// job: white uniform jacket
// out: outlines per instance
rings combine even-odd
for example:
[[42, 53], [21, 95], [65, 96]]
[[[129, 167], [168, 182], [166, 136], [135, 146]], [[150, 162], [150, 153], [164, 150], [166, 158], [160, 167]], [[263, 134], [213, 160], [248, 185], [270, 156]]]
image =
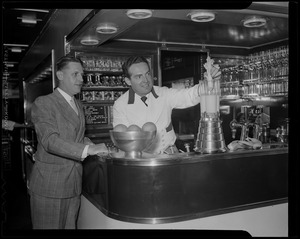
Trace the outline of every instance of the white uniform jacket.
[[165, 149], [174, 144], [176, 140], [176, 136], [171, 123], [171, 114], [173, 108], [185, 108], [194, 106], [200, 102], [200, 97], [198, 94], [198, 84], [188, 89], [174, 89], [166, 87], [153, 86], [152, 91], [147, 96], [146, 104], [142, 101], [140, 96], [135, 93], [131, 88], [115, 101], [113, 108], [113, 125], [114, 127], [119, 124], [123, 124], [127, 126], [134, 124], [142, 127], [144, 123], [151, 122], [155, 124], [157, 128], [157, 134], [155, 139], [151, 146], [147, 148], [147, 152], [155, 154], [163, 153]]

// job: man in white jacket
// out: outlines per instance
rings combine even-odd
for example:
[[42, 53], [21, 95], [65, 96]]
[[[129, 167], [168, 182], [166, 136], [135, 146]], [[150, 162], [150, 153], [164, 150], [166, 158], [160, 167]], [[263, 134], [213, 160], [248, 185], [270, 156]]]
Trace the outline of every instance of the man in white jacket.
[[[198, 90], [198, 84], [188, 89], [174, 89], [166, 87], [153, 86], [154, 81], [152, 77], [150, 67], [148, 61], [144, 57], [138, 56], [132, 56], [123, 65], [123, 72], [125, 76], [125, 81], [131, 88], [115, 101], [113, 108], [113, 125], [114, 127], [119, 124], [123, 124], [127, 126], [134, 124], [142, 127], [144, 123], [151, 122], [155, 124], [157, 128], [157, 134], [154, 141], [146, 150], [147, 152], [155, 154], [168, 153], [172, 152], [177, 149], [174, 144], [176, 140], [176, 136], [172, 125], [171, 118], [172, 109], [176, 108], [179, 109], [190, 107], [200, 103], [200, 98]], [[220, 78], [221, 74], [218, 68], [212, 67], [211, 74], [214, 79]]]

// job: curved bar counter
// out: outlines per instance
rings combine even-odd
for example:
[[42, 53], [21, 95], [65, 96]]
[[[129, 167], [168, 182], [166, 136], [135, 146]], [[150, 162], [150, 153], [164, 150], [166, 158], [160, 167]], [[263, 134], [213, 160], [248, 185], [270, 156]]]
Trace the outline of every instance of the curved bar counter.
[[83, 182], [83, 195], [106, 216], [120, 221], [149, 224], [157, 224], [177, 222], [232, 212], [278, 204], [287, 203], [288, 195], [288, 148], [276, 148], [270, 149], [250, 150], [211, 154], [184, 153], [169, 155], [143, 155], [141, 159], [134, 159], [124, 158], [122, 152], [103, 158], [97, 156], [89, 157], [84, 161]]

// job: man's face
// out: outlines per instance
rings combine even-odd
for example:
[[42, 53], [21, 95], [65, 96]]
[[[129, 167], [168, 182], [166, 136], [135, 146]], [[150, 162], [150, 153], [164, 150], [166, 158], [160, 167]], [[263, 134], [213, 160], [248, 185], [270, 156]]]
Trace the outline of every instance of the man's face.
[[83, 77], [82, 79], [83, 73], [83, 69], [80, 63], [74, 62], [69, 62], [67, 66], [59, 71], [57, 71], [57, 76], [59, 80], [59, 87], [71, 96], [73, 96], [81, 91], [81, 89], [83, 82]]
[[130, 80], [129, 78], [125, 78], [126, 83], [131, 86], [135, 93], [141, 96], [148, 94], [151, 90], [153, 86], [153, 79], [151, 75], [150, 70], [146, 62], [140, 62], [142, 63], [137, 63], [130, 66], [128, 71], [130, 75]]

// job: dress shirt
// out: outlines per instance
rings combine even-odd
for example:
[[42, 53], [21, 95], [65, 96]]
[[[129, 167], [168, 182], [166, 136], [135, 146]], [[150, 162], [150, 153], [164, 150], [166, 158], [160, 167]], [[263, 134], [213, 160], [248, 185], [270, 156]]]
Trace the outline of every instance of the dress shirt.
[[75, 103], [74, 98], [73, 96], [70, 101], [70, 104], [73, 109], [76, 113], [78, 116], [78, 109]]
[[[73, 97], [72, 97], [65, 92], [61, 89], [59, 87], [57, 88], [58, 90], [66, 100], [68, 103], [72, 108], [76, 113], [76, 111], [72, 105], [71, 106], [71, 101], [72, 99], [75, 104], [75, 101], [73, 99]], [[87, 151], [88, 152], [89, 145], [86, 145], [83, 151], [81, 158], [83, 159], [87, 157], [88, 155]], [[78, 116], [78, 111], [77, 106], [76, 108], [77, 110], [77, 114]], [[75, 105], [76, 106], [76, 103]]]
[[174, 144], [176, 140], [176, 136], [171, 123], [171, 114], [173, 108], [185, 108], [193, 106], [200, 102], [200, 98], [198, 94], [198, 84], [188, 89], [174, 89], [166, 87], [153, 86], [152, 91], [147, 96], [147, 107], [140, 98], [131, 88], [116, 100], [113, 107], [113, 125], [114, 127], [119, 124], [123, 124], [127, 126], [134, 124], [142, 127], [144, 123], [151, 122], [155, 124], [157, 128], [157, 136], [150, 148], [147, 152], [156, 154], [163, 153], [165, 149]]

